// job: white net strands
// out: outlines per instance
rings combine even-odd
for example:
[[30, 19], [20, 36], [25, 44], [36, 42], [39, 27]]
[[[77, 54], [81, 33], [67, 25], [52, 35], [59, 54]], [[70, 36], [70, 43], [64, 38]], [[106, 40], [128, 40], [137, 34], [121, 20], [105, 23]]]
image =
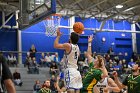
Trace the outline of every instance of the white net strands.
[[46, 36], [51, 37], [55, 37], [57, 34], [57, 30], [60, 25], [60, 22], [61, 16], [57, 14], [56, 16], [56, 14], [51, 16], [50, 17], [45, 20], [44, 19], [44, 23], [46, 31], [46, 33], [45, 31]]

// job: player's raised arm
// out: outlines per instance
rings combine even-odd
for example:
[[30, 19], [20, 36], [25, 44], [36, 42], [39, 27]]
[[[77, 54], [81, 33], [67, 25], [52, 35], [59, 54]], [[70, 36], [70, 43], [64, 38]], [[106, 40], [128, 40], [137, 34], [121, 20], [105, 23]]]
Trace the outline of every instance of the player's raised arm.
[[54, 48], [61, 49], [63, 49], [67, 51], [70, 51], [70, 47], [71, 47], [69, 43], [60, 44], [59, 41], [62, 34], [60, 31], [59, 27], [57, 30], [57, 36], [54, 42]]
[[120, 92], [120, 90], [116, 83], [112, 80], [114, 79], [108, 78], [108, 82], [109, 86], [108, 86], [103, 90], [105, 91], [109, 91], [107, 90], [115, 92]]
[[88, 47], [86, 55], [88, 60], [88, 64], [89, 63], [93, 61], [92, 59], [93, 59], [92, 55], [92, 51], [91, 46], [92, 48], [93, 35], [90, 35], [88, 38]]
[[[118, 77], [118, 75], [116, 71], [115, 71], [111, 74], [113, 74], [115, 82], [118, 86], [121, 90], [122, 89], [126, 87], [126, 86], [121, 83]], [[125, 82], [127, 82], [127, 79], [125, 79]]]

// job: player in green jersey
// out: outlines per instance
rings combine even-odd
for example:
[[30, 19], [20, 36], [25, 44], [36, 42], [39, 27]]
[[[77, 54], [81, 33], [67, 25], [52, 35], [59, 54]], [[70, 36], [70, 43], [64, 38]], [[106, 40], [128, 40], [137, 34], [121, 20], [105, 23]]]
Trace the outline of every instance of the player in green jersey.
[[108, 73], [106, 69], [104, 64], [104, 60], [102, 56], [98, 55], [95, 59], [93, 63], [93, 57], [91, 56], [92, 54], [91, 49], [91, 45], [93, 38], [92, 34], [90, 37], [89, 35], [88, 42], [88, 46], [87, 53], [86, 55], [88, 60], [89, 66], [89, 70], [83, 79], [83, 88], [81, 89], [81, 93], [93, 93], [93, 88], [97, 83], [97, 82], [101, 80], [102, 77], [104, 77], [108, 76]]
[[122, 83], [119, 81], [117, 72], [113, 72], [114, 78], [116, 83], [120, 89], [122, 89], [126, 87], [127, 87], [128, 91], [127, 89], [128, 93], [140, 93], [140, 73], [139, 69], [140, 71], [140, 66], [137, 64], [133, 64], [132, 67], [132, 74], [130, 74], [126, 77]]

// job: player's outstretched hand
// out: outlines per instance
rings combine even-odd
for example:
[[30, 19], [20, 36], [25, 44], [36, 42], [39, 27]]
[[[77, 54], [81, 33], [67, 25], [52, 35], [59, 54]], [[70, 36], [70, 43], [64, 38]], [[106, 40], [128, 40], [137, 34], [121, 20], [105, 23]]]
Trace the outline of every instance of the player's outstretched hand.
[[60, 32], [60, 28], [58, 28], [57, 31], [57, 36], [61, 36], [63, 34]]
[[93, 35], [90, 35], [88, 38], [88, 43], [91, 43], [93, 39]]

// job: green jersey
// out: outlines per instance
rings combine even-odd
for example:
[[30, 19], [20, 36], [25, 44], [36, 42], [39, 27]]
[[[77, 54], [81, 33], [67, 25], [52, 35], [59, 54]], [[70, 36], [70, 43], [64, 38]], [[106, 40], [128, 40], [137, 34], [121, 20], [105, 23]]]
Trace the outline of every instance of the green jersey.
[[140, 75], [136, 76], [132, 75], [128, 75], [128, 78], [127, 76], [123, 83], [124, 85], [128, 86], [128, 93], [140, 93]]
[[41, 88], [39, 91], [39, 92], [36, 93], [51, 93], [51, 90], [47, 88], [43, 87], [45, 88]]
[[[93, 87], [97, 84], [97, 82], [101, 80], [101, 74], [102, 74], [102, 71], [100, 69], [93, 68], [93, 62], [92, 62], [89, 64], [89, 67], [90, 67], [89, 70], [83, 79], [83, 88], [82, 88], [81, 93], [85, 93], [86, 91], [88, 91], [87, 93], [92, 93]], [[90, 91], [90, 92], [89, 92]]]

